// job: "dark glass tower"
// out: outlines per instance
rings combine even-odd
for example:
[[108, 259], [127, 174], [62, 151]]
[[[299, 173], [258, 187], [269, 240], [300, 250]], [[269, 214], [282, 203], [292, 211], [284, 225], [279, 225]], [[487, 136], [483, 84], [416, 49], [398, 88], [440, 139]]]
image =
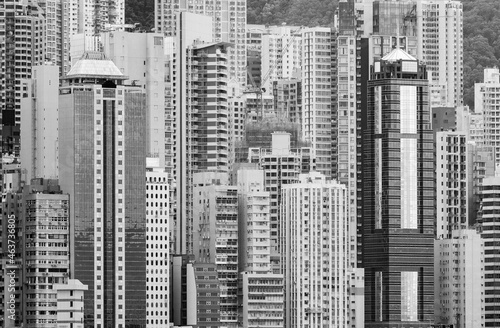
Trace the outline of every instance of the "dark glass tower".
[[435, 193], [434, 182], [434, 151], [428, 95], [427, 69], [414, 58], [398, 48], [373, 64], [369, 84], [364, 141], [363, 172], [364, 186], [363, 223], [365, 283], [365, 313], [366, 327], [428, 327], [433, 320], [433, 229]]
[[70, 194], [71, 211], [70, 216], [71, 250], [71, 275], [89, 287], [85, 295], [85, 327], [109, 328], [146, 327], [146, 238], [145, 197], [146, 124], [145, 96], [141, 87], [121, 85], [127, 79], [113, 63], [101, 53], [85, 53], [81, 59], [72, 67], [60, 89], [59, 130], [59, 175], [61, 187]]

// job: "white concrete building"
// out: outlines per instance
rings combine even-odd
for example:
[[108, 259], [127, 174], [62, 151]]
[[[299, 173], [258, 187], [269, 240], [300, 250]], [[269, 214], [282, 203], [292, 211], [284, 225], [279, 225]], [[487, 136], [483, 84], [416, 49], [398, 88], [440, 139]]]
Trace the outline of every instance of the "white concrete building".
[[283, 274], [272, 274], [271, 260], [270, 193], [264, 189], [264, 171], [250, 168], [241, 168], [237, 173], [239, 220], [239, 283], [239, 321], [241, 326], [251, 328], [264, 327], [283, 327], [284, 322], [283, 301]]
[[278, 80], [285, 79], [289, 79], [300, 71], [302, 50], [301, 45], [302, 39], [300, 27], [288, 26], [269, 27], [266, 33], [262, 34], [261, 45], [261, 60], [262, 64], [261, 73], [262, 88], [265, 88], [267, 94], [272, 94], [272, 82]]
[[87, 36], [95, 36], [104, 31], [106, 24], [121, 25], [125, 23], [125, 0], [69, 0], [67, 5], [69, 12], [69, 30], [71, 35], [81, 33]]
[[56, 328], [84, 328], [84, 303], [83, 301], [85, 292], [89, 288], [76, 279], [69, 279], [65, 284], [55, 284], [53, 287], [57, 294], [57, 321]]
[[101, 34], [102, 47], [103, 51], [115, 64], [128, 79], [123, 83], [134, 85], [138, 85], [142, 86], [146, 94], [147, 122], [147, 151], [149, 157], [155, 157], [160, 159], [160, 166], [165, 166], [165, 65], [163, 39], [163, 35], [151, 33], [139, 33], [119, 32], [107, 32]]
[[430, 99], [431, 107], [438, 106], [460, 106], [463, 102], [463, 7], [461, 1], [447, 0], [420, 0], [416, 2], [416, 12], [414, 12], [417, 23], [417, 29], [418, 51], [417, 58], [425, 63], [428, 71], [430, 83]]
[[59, 70], [57, 66], [51, 65], [33, 66], [31, 80], [23, 80], [22, 85], [25, 89], [21, 101], [23, 109], [21, 112], [21, 123], [22, 127], [21, 140], [21, 147], [23, 150], [20, 155], [21, 159], [21, 166], [26, 173], [26, 181], [31, 181], [32, 178], [58, 179], [58, 160], [59, 100], [57, 96], [59, 91]]
[[485, 145], [494, 147], [495, 157], [496, 171], [499, 171], [500, 161], [500, 121], [497, 117], [500, 113], [500, 72], [498, 68], [490, 68], [484, 70], [484, 83], [475, 83], [475, 112], [480, 115], [482, 115], [483, 126], [484, 130], [483, 135]]
[[266, 191], [270, 192], [270, 227], [271, 249], [271, 262], [274, 273], [281, 273], [280, 261], [282, 252], [280, 241], [283, 238], [280, 218], [282, 197], [282, 187], [287, 184], [298, 183], [300, 173], [307, 173], [314, 168], [312, 151], [309, 147], [291, 148], [291, 137], [290, 133], [284, 132], [273, 132], [272, 137], [271, 148], [249, 148], [248, 155], [250, 163], [258, 163], [260, 168], [265, 172], [264, 182]]
[[237, 327], [238, 317], [238, 249], [239, 245], [238, 234], [238, 188], [223, 183], [228, 180], [227, 174], [221, 174], [195, 173], [193, 179], [193, 211], [192, 236], [193, 252], [196, 262], [205, 263], [211, 263], [216, 265], [218, 277], [220, 284], [220, 317], [221, 327], [233, 328]]
[[490, 305], [485, 300], [484, 290], [485, 278], [484, 264], [485, 256], [484, 240], [475, 230], [460, 229], [453, 230], [449, 238], [434, 240], [434, 284], [435, 324], [450, 324], [458, 328], [471, 328], [484, 327], [485, 306]]
[[481, 209], [478, 215], [478, 219], [481, 229], [481, 236], [484, 241], [484, 283], [485, 313], [485, 327], [493, 327], [498, 326], [498, 308], [500, 305], [500, 301], [497, 296], [500, 289], [498, 285], [498, 277], [500, 274], [499, 262], [500, 264], [500, 257], [498, 253], [498, 246], [500, 243], [500, 239], [498, 234], [499, 226], [498, 214], [500, 210], [500, 177], [484, 177], [481, 189]]
[[324, 27], [317, 27], [315, 28], [307, 28], [302, 30], [302, 120], [302, 131], [303, 139], [310, 143], [316, 158], [316, 170], [327, 177], [331, 177], [332, 163], [332, 106], [331, 102], [332, 88], [332, 81], [331, 60], [332, 56], [331, 41], [331, 29]]
[[[351, 235], [356, 236], [357, 224], [357, 191], [358, 169], [356, 163], [357, 159], [358, 125], [356, 117], [357, 71], [356, 37], [348, 35], [337, 35], [334, 40], [332, 46], [332, 56], [335, 61], [332, 66], [336, 76], [332, 78], [332, 96], [333, 100], [332, 117], [332, 177], [336, 179], [347, 186], [349, 200], [348, 205], [349, 220], [348, 227]], [[353, 267], [356, 262], [357, 250], [353, 249], [351, 253], [351, 260]], [[356, 238], [350, 241], [353, 247], [357, 247]]]
[[207, 16], [212, 17], [213, 27], [213, 40], [219, 42], [226, 42], [232, 45], [229, 51], [229, 76], [238, 80], [242, 85], [246, 85], [246, 79], [247, 75], [246, 68], [246, 1], [220, 0], [199, 0], [195, 1], [185, 0], [155, 0], [155, 29], [157, 33], [162, 33], [166, 36], [175, 36], [179, 30], [178, 21], [179, 17], [176, 13], [183, 12], [194, 13]]
[[281, 223], [282, 231], [282, 264], [285, 281], [285, 327], [347, 327], [351, 315], [350, 304], [349, 276], [346, 272], [350, 269], [349, 258], [348, 201], [347, 192], [345, 186], [334, 182], [328, 182], [324, 176], [316, 172], [306, 175], [301, 175], [299, 183], [283, 186]]
[[449, 131], [436, 132], [436, 193], [437, 197], [436, 202], [436, 217], [435, 230], [436, 238], [451, 238], [453, 230], [460, 230], [465, 229], [469, 226], [468, 222], [468, 196], [469, 190], [468, 185], [469, 181], [468, 158], [468, 146], [466, 134], [461, 132]]
[[160, 158], [146, 158], [146, 289], [147, 293], [146, 308], [146, 328], [156, 328], [163, 327], [170, 322], [170, 301], [169, 297], [170, 293], [169, 280], [170, 273], [169, 269], [170, 245], [169, 212], [169, 184], [168, 175], [160, 163]]

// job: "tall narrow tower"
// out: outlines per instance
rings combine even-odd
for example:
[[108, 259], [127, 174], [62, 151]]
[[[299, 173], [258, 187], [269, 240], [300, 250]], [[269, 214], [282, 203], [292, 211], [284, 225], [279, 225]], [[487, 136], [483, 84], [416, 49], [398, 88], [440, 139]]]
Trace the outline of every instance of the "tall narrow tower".
[[70, 216], [70, 234], [73, 240], [70, 246], [72, 276], [90, 287], [85, 296], [85, 327], [115, 328], [129, 326], [142, 327], [146, 325], [146, 165], [146, 116], [144, 92], [141, 87], [123, 85], [123, 81], [127, 79], [114, 64], [101, 53], [85, 53], [69, 72], [59, 92], [60, 115], [59, 146], [59, 168], [61, 187], [70, 194], [71, 211]]
[[367, 128], [364, 135], [364, 161], [363, 165], [364, 185], [364, 221], [365, 310], [366, 327], [427, 327], [433, 319], [433, 230], [435, 193], [433, 144], [428, 95], [428, 84], [426, 68], [403, 50], [397, 48], [380, 60], [376, 61], [371, 70], [371, 79], [368, 83]]

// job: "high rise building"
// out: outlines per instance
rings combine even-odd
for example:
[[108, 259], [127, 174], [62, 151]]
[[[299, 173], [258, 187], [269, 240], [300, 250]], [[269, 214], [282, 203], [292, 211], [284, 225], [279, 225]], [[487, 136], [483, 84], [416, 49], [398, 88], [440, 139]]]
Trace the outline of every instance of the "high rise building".
[[300, 182], [283, 186], [281, 223], [282, 231], [282, 264], [285, 281], [285, 327], [348, 327], [351, 316], [349, 292], [350, 282], [347, 272], [350, 268], [349, 258], [348, 201], [347, 192], [345, 186], [334, 182], [328, 182], [325, 177], [316, 172], [309, 174], [301, 175]]
[[484, 241], [475, 230], [459, 229], [451, 231], [451, 236], [443, 239], [435, 239], [434, 244], [434, 276], [435, 286], [434, 301], [435, 323], [439, 325], [451, 325], [465, 328], [484, 327], [485, 308], [489, 304], [485, 304], [484, 285], [485, 281], [484, 262]]
[[23, 90], [19, 87], [22, 79], [31, 79], [31, 66], [43, 64], [45, 59], [44, 46], [44, 31], [45, 21], [42, 10], [38, 5], [27, 0], [19, 1], [10, 0], [2, 2], [0, 21], [0, 29], [3, 36], [0, 40], [0, 63], [4, 68], [0, 74], [0, 96], [2, 127], [2, 154], [13, 154], [19, 157], [20, 151], [20, 130], [21, 102]]
[[272, 139], [270, 147], [254, 148], [249, 148], [248, 153], [248, 162], [258, 164], [265, 174], [264, 181], [265, 190], [270, 193], [270, 225], [271, 257], [272, 269], [274, 273], [281, 273], [280, 259], [282, 252], [280, 241], [283, 238], [280, 218], [282, 198], [282, 188], [284, 185], [296, 183], [300, 180], [298, 175], [308, 173], [314, 169], [314, 159], [310, 147], [291, 148], [291, 137], [290, 133], [284, 132], [271, 132]]
[[121, 25], [125, 23], [125, 0], [87, 0], [83, 1], [75, 0], [70, 0], [67, 4], [69, 28], [70, 35], [79, 34], [83, 34], [86, 36], [96, 36], [105, 30], [107, 24], [117, 25]]
[[246, 11], [247, 4], [246, 0], [233, 1], [227, 0], [202, 0], [194, 2], [186, 0], [155, 0], [155, 29], [157, 33], [162, 33], [166, 36], [175, 36], [181, 31], [178, 24], [182, 17], [176, 14], [182, 11], [199, 14], [209, 16], [213, 18], [213, 40], [219, 42], [225, 42], [230, 44], [228, 60], [228, 74], [230, 78], [236, 78], [240, 84], [245, 85], [247, 77], [246, 65]]
[[168, 175], [160, 163], [160, 158], [146, 158], [146, 165], [146, 269], [146, 289], [147, 293], [146, 302], [146, 328], [152, 328], [163, 327], [170, 322], [170, 297], [170, 278], [170, 238], [171, 238], [169, 226], [169, 182]]
[[124, 83], [135, 85], [142, 86], [146, 94], [146, 105], [147, 137], [146, 144], [148, 157], [154, 157], [159, 158], [161, 167], [165, 162], [165, 154], [166, 150], [165, 145], [165, 68], [163, 35], [155, 33], [136, 33], [117, 31], [101, 33], [102, 50], [115, 64], [128, 79]]
[[483, 131], [484, 144], [494, 148], [496, 171], [498, 171], [500, 166], [500, 142], [497, 138], [500, 134], [500, 127], [496, 121], [496, 117], [500, 112], [500, 104], [497, 104], [496, 99], [500, 92], [500, 72], [498, 68], [490, 68], [484, 70], [484, 79], [483, 83], [475, 83], [475, 113], [482, 115]]
[[[22, 205], [21, 181], [22, 177], [20, 164], [13, 158], [5, 157], [2, 158], [2, 188], [1, 247], [2, 251], [1, 266], [2, 279], [0, 279], [0, 299], [6, 306], [0, 307], [0, 323], [4, 326], [21, 326], [23, 322], [22, 309], [24, 304], [23, 299], [22, 281], [23, 257], [23, 230]], [[11, 314], [10, 308], [19, 309]]]
[[332, 33], [330, 28], [322, 27], [317, 27], [313, 28], [307, 28], [302, 30], [302, 60], [301, 64], [302, 70], [301, 74], [302, 84], [302, 124], [301, 129], [303, 139], [311, 144], [316, 160], [316, 170], [327, 177], [331, 177], [332, 172], [332, 93], [331, 60], [332, 56], [331, 41]]
[[268, 28], [268, 32], [262, 35], [261, 44], [261, 81], [260, 87], [264, 88], [266, 93], [271, 94], [273, 81], [292, 78], [294, 74], [300, 73], [302, 51], [301, 46], [302, 36], [300, 32], [302, 28], [293, 26], [287, 26], [285, 25]]
[[481, 236], [484, 241], [484, 276], [485, 320], [485, 327], [498, 327], [499, 319], [498, 305], [500, 301], [498, 297], [499, 289], [497, 281], [500, 270], [498, 266], [500, 259], [498, 255], [498, 247], [500, 240], [496, 232], [499, 228], [498, 215], [498, 202], [500, 202], [500, 178], [496, 177], [485, 177], [481, 189], [481, 209], [478, 215], [481, 228]]
[[24, 238], [23, 256], [24, 266], [23, 307], [22, 307], [24, 327], [56, 326], [58, 313], [57, 302], [57, 292], [53, 284], [66, 284], [69, 278], [70, 268], [70, 241], [69, 216], [70, 210], [69, 195], [61, 192], [56, 180], [33, 179], [30, 186], [24, 186], [22, 201], [22, 214]]
[[452, 238], [452, 232], [455, 230], [467, 229], [469, 225], [468, 217], [468, 196], [469, 170], [468, 168], [469, 162], [467, 158], [469, 155], [466, 135], [462, 132], [448, 131], [440, 131], [436, 133], [435, 141], [436, 143], [436, 223], [435, 230], [436, 238]]
[[481, 188], [484, 178], [488, 177], [495, 176], [495, 169], [494, 152], [492, 147], [484, 146], [479, 146], [473, 142], [468, 143], [468, 164], [467, 166], [469, 171], [468, 178], [469, 178], [468, 185], [468, 205], [469, 211], [468, 209], [469, 219], [468, 217], [469, 226], [474, 226], [477, 222], [477, 218], [481, 203]]
[[[347, 33], [333, 34], [332, 41], [332, 110], [331, 114], [332, 120], [332, 177], [347, 186], [349, 201], [348, 211], [349, 215], [349, 229], [353, 231], [352, 235], [358, 233], [356, 240], [351, 240], [351, 244], [354, 248], [350, 254], [352, 263], [356, 263], [357, 257], [361, 257], [361, 248], [359, 243], [361, 239], [361, 230], [358, 231], [357, 185], [358, 177], [358, 141], [359, 130], [357, 92], [358, 88], [357, 79], [357, 48], [356, 37]], [[355, 249], [359, 247], [359, 252]]]
[[59, 74], [62, 76], [68, 72], [70, 67], [69, 52], [70, 43], [69, 43], [71, 18], [69, 9], [73, 7], [77, 1], [73, 0], [67, 1], [47, 0], [45, 1], [36, 1], [43, 11], [45, 20], [45, 29], [44, 33], [45, 37], [44, 52], [44, 59], [59, 67]]
[[221, 327], [220, 318], [221, 300], [220, 293], [221, 293], [216, 264], [212, 263], [195, 263], [193, 255], [174, 255], [172, 262], [172, 272], [173, 300], [171, 305], [173, 309], [171, 322], [176, 326], [194, 326], [202, 328], [216, 328]]
[[58, 177], [58, 132], [59, 126], [58, 122], [59, 108], [58, 94], [59, 86], [59, 70], [57, 66], [52, 65], [32, 66], [32, 76], [31, 80], [23, 80], [22, 83], [23, 92], [21, 102], [23, 109], [21, 112], [21, 117], [22, 131], [20, 141], [20, 145], [23, 150], [20, 155], [21, 165], [26, 173], [25, 179], [30, 182], [32, 178], [41, 178], [54, 179]]
[[70, 234], [75, 237], [71, 244], [71, 277], [78, 279], [90, 287], [85, 296], [85, 327], [121, 327], [146, 324], [146, 173], [145, 161], [146, 157], [146, 117], [144, 92], [141, 87], [123, 85], [122, 81], [127, 79], [111, 60], [107, 59], [102, 53], [85, 53], [67, 75], [59, 91], [59, 175], [62, 189], [70, 194], [71, 209], [70, 214]]
[[300, 78], [295, 78], [293, 79], [286, 79], [275, 81], [273, 81], [272, 87], [272, 91], [274, 103], [274, 108], [277, 115], [279, 117], [287, 118], [290, 122], [297, 124], [301, 124], [302, 120], [302, 84]]
[[458, 106], [463, 104], [463, 60], [463, 7], [462, 2], [453, 0], [416, 0], [416, 6], [403, 19], [410, 18], [417, 21], [418, 58], [425, 63], [428, 71], [430, 84], [430, 103], [432, 107], [439, 106]]
[[193, 252], [196, 262], [215, 264], [220, 285], [220, 317], [221, 327], [237, 328], [238, 318], [238, 249], [239, 245], [238, 236], [238, 188], [234, 186], [227, 186], [228, 174], [195, 173], [193, 179], [194, 188], [193, 195], [193, 232], [192, 236]]
[[434, 162], [433, 138], [428, 97], [428, 84], [426, 68], [412, 56], [400, 49], [395, 49], [372, 66], [371, 75], [368, 87], [367, 127], [364, 134], [363, 156], [363, 204], [363, 264], [365, 272], [365, 327], [380, 327], [400, 325], [406, 327], [426, 327], [433, 319], [433, 297], [434, 289], [433, 248], [435, 205]]
[[239, 320], [240, 326], [251, 328], [264, 327], [284, 327], [283, 296], [283, 274], [272, 274], [271, 258], [270, 193], [264, 188], [264, 171], [250, 168], [240, 168], [237, 173], [239, 221], [238, 219], [239, 231], [239, 279], [238, 283], [239, 289], [238, 301], [239, 307]]
[[429, 73], [430, 103], [432, 107], [439, 106], [457, 106], [462, 104], [463, 90], [463, 11], [461, 2], [452, 0], [415, 0], [393, 1], [363, 0], [355, 3], [356, 10], [359, 15], [357, 19], [359, 27], [357, 32], [362, 37], [369, 39], [372, 51], [370, 57], [374, 59], [385, 56], [398, 42], [403, 49], [426, 65]]

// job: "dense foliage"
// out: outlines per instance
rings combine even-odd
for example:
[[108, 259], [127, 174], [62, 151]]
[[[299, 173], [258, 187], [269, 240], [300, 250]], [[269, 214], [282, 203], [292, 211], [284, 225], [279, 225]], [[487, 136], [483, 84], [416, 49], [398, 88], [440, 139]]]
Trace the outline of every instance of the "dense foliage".
[[337, 7], [337, 0], [251, 0], [247, 0], [247, 22], [251, 24], [257, 24], [280, 25], [287, 22], [287, 25], [306, 26], [329, 26], [333, 24], [334, 13]]
[[154, 6], [155, 0], [125, 0], [125, 23], [130, 24], [141, 23], [141, 29], [146, 31], [150, 31], [154, 26]]
[[[464, 7], [464, 100], [467, 105], [474, 106], [474, 83], [483, 81], [483, 69], [487, 67], [500, 66], [500, 16], [500, 0], [462, 0]], [[248, 23], [255, 24], [279, 25], [285, 23], [289, 25], [310, 26], [328, 26], [332, 24], [335, 10], [337, 6], [338, 0], [247, 0], [248, 9], [247, 11]], [[154, 27], [154, 0], [126, 0], [126, 23], [141, 23], [144, 30], [149, 30]]]

